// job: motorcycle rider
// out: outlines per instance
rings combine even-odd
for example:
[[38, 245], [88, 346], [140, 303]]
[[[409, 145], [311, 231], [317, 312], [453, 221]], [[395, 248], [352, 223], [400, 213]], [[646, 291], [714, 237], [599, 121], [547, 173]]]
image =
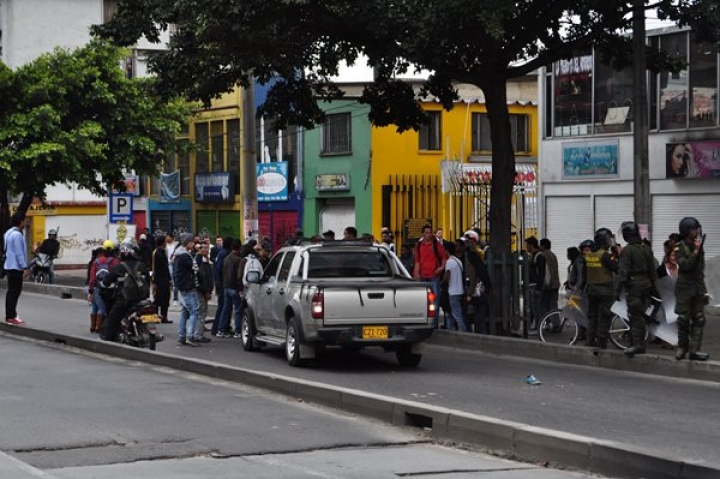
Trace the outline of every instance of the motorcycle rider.
[[705, 284], [704, 235], [702, 235], [701, 225], [695, 217], [685, 217], [680, 221], [679, 226], [681, 240], [675, 248], [678, 266], [678, 275], [675, 290], [675, 295], [677, 301], [675, 311], [678, 316], [678, 347], [676, 353], [676, 360], [684, 360], [688, 352], [691, 360], [706, 361], [710, 354], [700, 351], [702, 343], [705, 320], [704, 308], [708, 303], [707, 289]]
[[116, 341], [119, 327], [122, 320], [133, 305], [125, 301], [122, 294], [119, 293], [128, 271], [122, 263], [125, 263], [131, 271], [137, 270], [144, 275], [149, 284], [150, 278], [149, 270], [146, 264], [139, 258], [137, 244], [133, 238], [127, 238], [121, 243], [119, 249], [120, 259], [121, 263], [112, 267], [102, 282], [102, 285], [107, 288], [113, 285], [117, 285], [111, 307], [105, 320], [101, 338], [106, 341]]
[[647, 327], [644, 313], [649, 305], [652, 291], [657, 280], [657, 274], [652, 251], [642, 240], [638, 226], [635, 222], [629, 221], [621, 224], [621, 230], [623, 238], [628, 244], [622, 251], [619, 260], [619, 269], [618, 280], [615, 297], [619, 300], [622, 290], [626, 290], [626, 299], [631, 331], [632, 345], [623, 352], [628, 356], [632, 357], [637, 354], [644, 354], [646, 350], [646, 343]]
[[93, 309], [97, 313], [91, 315], [90, 319], [91, 321], [90, 331], [100, 334], [102, 330], [104, 319], [112, 305], [115, 289], [110, 290], [102, 287], [102, 281], [112, 268], [121, 262], [114, 255], [115, 246], [113, 240], [105, 240], [97, 257], [92, 263], [89, 271], [88, 292], [88, 301], [94, 306]]
[[613, 282], [614, 274], [618, 272], [617, 260], [609, 250], [612, 246], [613, 238], [612, 232], [606, 228], [600, 228], [595, 232], [592, 249], [584, 255], [584, 283], [588, 298], [588, 326], [586, 340], [586, 344], [591, 347], [607, 348], [608, 334], [612, 318], [611, 308], [614, 300], [614, 287]]
[[[41, 253], [47, 255], [50, 261], [50, 265], [48, 277], [49, 284], [54, 284], [54, 264], [53, 260], [58, 257], [60, 250], [60, 244], [57, 238], [57, 232], [55, 229], [51, 229], [48, 233], [48, 237], [42, 242], [35, 252], [37, 254]], [[33, 276], [37, 265], [34, 261], [33, 266]]]

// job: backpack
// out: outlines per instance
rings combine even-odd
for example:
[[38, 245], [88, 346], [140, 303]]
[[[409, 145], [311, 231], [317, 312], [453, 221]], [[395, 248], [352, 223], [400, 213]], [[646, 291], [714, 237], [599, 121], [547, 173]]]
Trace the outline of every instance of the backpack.
[[248, 256], [246, 264], [244, 269], [242, 282], [244, 286], [247, 286], [247, 276], [249, 272], [257, 271], [262, 277], [263, 273], [263, 268], [261, 263], [258, 258], [253, 255], [252, 256]]
[[95, 283], [98, 287], [103, 288], [107, 287], [102, 283], [109, 273], [109, 266], [113, 258], [106, 258], [108, 262], [101, 262], [100, 259], [102, 258], [96, 258], [95, 263], [96, 267], [95, 278]]
[[123, 280], [120, 291], [124, 300], [129, 303], [137, 302], [149, 298], [150, 294], [150, 288], [147, 280], [144, 274], [139, 269], [140, 262], [132, 271], [125, 261], [121, 263], [128, 273]]

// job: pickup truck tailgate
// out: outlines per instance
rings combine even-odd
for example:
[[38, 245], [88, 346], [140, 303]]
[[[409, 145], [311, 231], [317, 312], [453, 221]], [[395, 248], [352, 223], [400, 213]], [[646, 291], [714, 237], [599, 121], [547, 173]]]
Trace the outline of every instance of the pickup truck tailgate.
[[325, 326], [352, 324], [360, 323], [367, 324], [424, 324], [428, 323], [427, 312], [427, 288], [419, 284], [415, 284], [410, 287], [406, 284], [394, 287], [387, 284], [379, 285], [375, 287], [366, 284], [361, 287], [335, 287], [324, 289], [324, 322]]

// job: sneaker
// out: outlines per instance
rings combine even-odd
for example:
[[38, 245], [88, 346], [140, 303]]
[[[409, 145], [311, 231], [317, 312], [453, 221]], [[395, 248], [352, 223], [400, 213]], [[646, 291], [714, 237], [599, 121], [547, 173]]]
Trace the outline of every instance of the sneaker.
[[211, 339], [203, 336], [204, 337], [200, 337], [195, 340], [199, 343], [207, 343], [211, 341]]
[[185, 342], [185, 345], [193, 347], [197, 347], [198, 345], [198, 344], [195, 340], [191, 339], [187, 339]]
[[178, 341], [178, 345], [181, 346], [182, 346], [186, 344], [186, 340], [183, 338], [184, 339], [179, 339]]
[[242, 334], [240, 333], [235, 333], [233, 336], [233, 338], [237, 339], [242, 338]]
[[221, 331], [216, 334], [216, 337], [221, 338], [226, 338], [230, 337], [230, 335], [224, 332]]
[[20, 325], [25, 324], [25, 321], [17, 317], [13, 318], [8, 318], [5, 320], [6, 324], [11, 325]]

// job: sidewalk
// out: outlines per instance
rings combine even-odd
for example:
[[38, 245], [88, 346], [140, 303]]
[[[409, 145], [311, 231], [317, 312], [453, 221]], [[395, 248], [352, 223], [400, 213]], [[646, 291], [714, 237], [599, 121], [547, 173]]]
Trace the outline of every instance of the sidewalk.
[[[720, 361], [720, 305], [708, 306], [706, 311], [707, 317], [704, 333], [703, 350], [709, 353], [712, 361]], [[61, 270], [56, 272], [56, 283], [60, 285], [78, 287], [83, 287], [85, 279], [85, 270]], [[660, 344], [648, 344], [648, 353], [651, 355], [656, 355], [670, 358], [674, 358], [675, 353], [674, 349], [669, 349]], [[439, 331], [440, 335], [435, 335], [434, 342], [440, 344], [438, 340], [440, 336], [446, 339], [441, 342], [448, 346], [454, 346], [453, 342], [454, 333]], [[208, 318], [215, 314], [215, 308], [217, 304], [217, 298], [213, 294], [213, 298], [209, 302], [209, 309]], [[527, 342], [538, 343], [540, 340], [536, 337], [526, 339]], [[173, 307], [171, 302], [171, 310], [177, 310], [177, 307]], [[509, 352], [505, 354], [513, 354]]]

